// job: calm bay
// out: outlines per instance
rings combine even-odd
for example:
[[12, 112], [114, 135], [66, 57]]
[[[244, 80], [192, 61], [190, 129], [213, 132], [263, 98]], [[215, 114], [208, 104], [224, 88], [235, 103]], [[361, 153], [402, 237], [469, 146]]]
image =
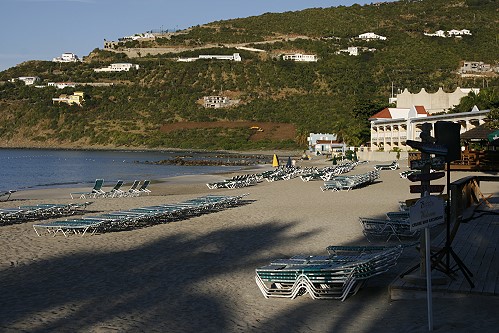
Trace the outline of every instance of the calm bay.
[[192, 159], [214, 160], [226, 158], [213, 153], [166, 151], [112, 151], [90, 150], [61, 150], [39, 149], [0, 149], [0, 191], [58, 187], [70, 187], [92, 185], [97, 178], [103, 178], [106, 184], [111, 184], [121, 179], [128, 183], [134, 180], [159, 179], [184, 175], [208, 174], [235, 171], [243, 168], [239, 166], [197, 166], [175, 165], [158, 165], [150, 162], [155, 162], [180, 158], [187, 160]]

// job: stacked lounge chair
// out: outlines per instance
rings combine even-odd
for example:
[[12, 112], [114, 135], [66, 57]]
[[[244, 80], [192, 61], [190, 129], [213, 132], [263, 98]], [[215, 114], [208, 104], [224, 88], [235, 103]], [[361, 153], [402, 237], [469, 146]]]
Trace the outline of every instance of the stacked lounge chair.
[[415, 231], [411, 230], [408, 211], [405, 212], [387, 213], [387, 219], [359, 217], [359, 221], [363, 228], [363, 233], [369, 242], [380, 239], [387, 242], [391, 239], [394, 238], [401, 242], [404, 239], [410, 239], [419, 236], [419, 230]]
[[262, 181], [262, 176], [257, 174], [249, 174], [247, 175], [243, 175], [235, 176], [229, 179], [224, 180], [219, 182], [208, 183], [207, 185], [209, 189], [227, 188], [231, 189], [236, 188], [248, 187], [249, 186], [256, 185], [257, 183]]
[[399, 169], [399, 165], [397, 161], [394, 161], [390, 164], [379, 164], [374, 166], [374, 169], [379, 171], [382, 170], [394, 170]]
[[238, 205], [246, 194], [236, 196], [208, 195], [178, 203], [143, 207], [127, 210], [92, 216], [88, 216], [78, 219], [60, 220], [42, 224], [36, 224], [32, 226], [39, 237], [42, 231], [54, 236], [60, 232], [66, 237], [72, 234], [84, 235], [88, 233], [93, 234], [97, 232], [103, 232], [127, 230], [140, 228], [153, 225], [186, 219], [190, 217], [217, 211]]
[[269, 182], [277, 181], [282, 180], [289, 180], [293, 178], [297, 177], [302, 173], [302, 169], [299, 167], [294, 166], [288, 167], [289, 166], [284, 166], [282, 167], [278, 167], [274, 170], [269, 171], [262, 174], [263, 179], [267, 180]]
[[72, 203], [68, 204], [42, 204], [27, 206], [21, 206], [13, 208], [0, 209], [0, 225], [7, 225], [19, 223], [23, 223], [28, 221], [48, 219], [79, 214], [84, 214], [86, 207], [92, 202], [84, 202], [86, 203], [76, 204]]
[[396, 262], [402, 251], [402, 246], [384, 247], [375, 246], [371, 247], [361, 246], [357, 247], [329, 246], [327, 255], [311, 256], [299, 255], [286, 259], [278, 259], [273, 261], [268, 265], [256, 269], [255, 281], [265, 298], [294, 298], [308, 293], [312, 299], [334, 299], [345, 300], [348, 296], [356, 293], [367, 279], [385, 272], [396, 264]]
[[320, 187], [323, 192], [329, 190], [334, 191], [346, 190], [348, 191], [352, 189], [362, 187], [372, 183], [379, 178], [379, 171], [374, 170], [368, 172], [364, 174], [347, 176], [337, 176], [329, 180], [324, 182], [324, 186]]
[[304, 172], [299, 176], [303, 181], [307, 181], [318, 180], [320, 179], [324, 181], [328, 181], [339, 175], [352, 171], [357, 165], [362, 164], [367, 162], [365, 161], [359, 161], [355, 162], [347, 162], [337, 165], [324, 167], [320, 169], [315, 168], [310, 171]]

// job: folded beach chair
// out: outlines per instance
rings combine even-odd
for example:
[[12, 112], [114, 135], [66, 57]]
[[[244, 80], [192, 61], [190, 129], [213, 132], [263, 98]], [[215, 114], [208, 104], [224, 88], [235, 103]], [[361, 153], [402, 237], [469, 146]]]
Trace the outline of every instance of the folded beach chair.
[[102, 188], [104, 181], [103, 179], [96, 179], [94, 186], [89, 192], [74, 192], [70, 193], [71, 198], [74, 199], [74, 195], [77, 195], [80, 199], [84, 199], [87, 197], [96, 198], [100, 196], [104, 196], [105, 192], [102, 189]]

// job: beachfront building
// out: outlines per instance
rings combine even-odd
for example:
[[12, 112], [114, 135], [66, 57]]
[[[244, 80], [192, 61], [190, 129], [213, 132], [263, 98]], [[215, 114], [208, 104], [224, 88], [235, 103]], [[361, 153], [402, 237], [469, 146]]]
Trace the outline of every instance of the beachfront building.
[[234, 53], [231, 55], [200, 55], [197, 57], [183, 58], [179, 58], [178, 57], [177, 62], [191, 62], [203, 59], [212, 60], [226, 60], [239, 62], [243, 60], [242, 59], [239, 53]]
[[318, 60], [316, 55], [310, 55], [298, 53], [294, 54], [286, 54], [282, 56], [283, 60], [287, 60], [299, 62], [317, 62]]
[[117, 72], [128, 71], [131, 69], [139, 70], [139, 66], [138, 64], [124, 63], [114, 63], [109, 66], [104, 68], [98, 68], [93, 70], [96, 72]]
[[309, 148], [309, 151], [318, 154], [331, 154], [334, 152], [340, 152], [345, 153], [345, 145], [343, 142], [339, 142], [335, 134], [323, 133], [311, 133], [307, 139]]
[[31, 77], [31, 76], [29, 77], [23, 77], [13, 78], [9, 80], [9, 82], [13, 82], [20, 81], [24, 82], [25, 85], [33, 85], [36, 83], [41, 81], [40, 77], [36, 76]]
[[68, 63], [71, 62], [79, 62], [80, 60], [77, 55], [76, 55], [72, 53], [63, 53], [60, 57], [56, 57], [51, 61], [56, 62]]
[[387, 37], [375, 34], [376, 33], [371, 32], [367, 32], [359, 35], [358, 38], [359, 39], [367, 41], [378, 40], [387, 40]]
[[53, 104], [58, 103], [64, 103], [70, 105], [77, 104], [75, 105], [81, 106], [84, 101], [84, 93], [80, 91], [76, 91], [72, 95], [62, 94], [57, 98], [52, 98]]
[[[415, 140], [420, 141], [420, 136], [422, 124], [427, 123], [434, 124], [438, 121], [449, 121], [461, 124], [461, 133], [463, 133], [485, 123], [485, 119], [490, 110], [480, 110], [475, 106], [470, 112], [435, 115], [430, 115], [426, 110], [424, 106], [412, 106], [409, 108], [386, 108], [373, 116], [369, 119], [371, 123], [371, 150], [377, 150], [390, 151], [396, 148], [406, 151], [412, 149], [406, 144], [406, 140]], [[433, 129], [431, 135], [434, 136]]]

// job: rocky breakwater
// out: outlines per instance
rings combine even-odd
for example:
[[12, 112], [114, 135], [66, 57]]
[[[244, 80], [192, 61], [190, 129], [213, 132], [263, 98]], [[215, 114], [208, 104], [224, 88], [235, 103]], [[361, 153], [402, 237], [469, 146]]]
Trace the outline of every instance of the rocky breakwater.
[[270, 156], [260, 155], [229, 155], [221, 154], [223, 155], [203, 156], [190, 155], [182, 156], [177, 156], [174, 158], [157, 161], [148, 161], [142, 162], [136, 161], [136, 163], [140, 163], [162, 165], [194, 166], [248, 166], [264, 164], [268, 164], [272, 162], [272, 158]]

